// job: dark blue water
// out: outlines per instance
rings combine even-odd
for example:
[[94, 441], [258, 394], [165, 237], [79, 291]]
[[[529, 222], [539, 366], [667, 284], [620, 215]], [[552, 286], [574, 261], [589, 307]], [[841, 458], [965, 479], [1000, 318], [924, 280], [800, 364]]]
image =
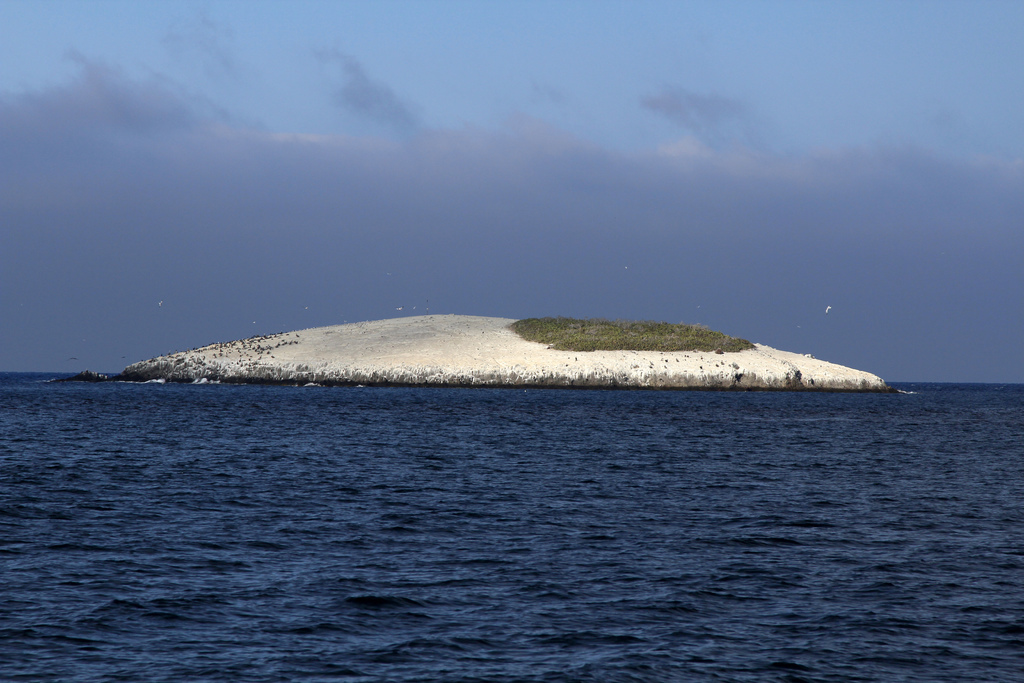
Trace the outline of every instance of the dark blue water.
[[1020, 681], [1024, 663], [1024, 385], [900, 385], [916, 393], [898, 395], [337, 388], [44, 383], [42, 375], [0, 375], [0, 680], [22, 681]]

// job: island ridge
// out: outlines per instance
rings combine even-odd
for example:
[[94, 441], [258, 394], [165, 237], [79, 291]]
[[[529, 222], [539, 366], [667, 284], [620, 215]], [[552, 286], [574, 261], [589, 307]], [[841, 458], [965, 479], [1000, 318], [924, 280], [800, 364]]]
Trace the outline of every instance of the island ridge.
[[643, 351], [629, 350], [567, 351], [524, 339], [512, 330], [513, 319], [456, 315], [427, 315], [306, 329], [216, 344], [132, 364], [111, 380], [146, 381], [392, 386], [596, 388], [880, 392], [895, 391], [876, 375], [815, 359], [809, 355], [780, 351], [757, 343], [742, 351]]

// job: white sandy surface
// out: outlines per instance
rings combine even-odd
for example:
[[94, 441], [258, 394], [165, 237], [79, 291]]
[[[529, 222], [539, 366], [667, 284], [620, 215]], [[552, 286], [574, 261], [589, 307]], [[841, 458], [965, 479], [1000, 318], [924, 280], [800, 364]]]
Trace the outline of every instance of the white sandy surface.
[[331, 384], [470, 386], [530, 386], [727, 389], [799, 389], [845, 391], [886, 391], [889, 387], [876, 375], [758, 344], [755, 349], [731, 353], [616, 351], [572, 352], [551, 349], [543, 344], [525, 341], [509, 328], [514, 319], [453, 315], [428, 315], [315, 328], [217, 344], [130, 365], [123, 374], [132, 379], [182, 381], [272, 382]]

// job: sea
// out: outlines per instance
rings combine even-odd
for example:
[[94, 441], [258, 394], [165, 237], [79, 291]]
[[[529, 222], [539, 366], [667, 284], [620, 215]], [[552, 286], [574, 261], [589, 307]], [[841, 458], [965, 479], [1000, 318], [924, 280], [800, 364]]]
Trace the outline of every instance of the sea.
[[1024, 385], [898, 384], [899, 394], [313, 387], [51, 382], [54, 374], [0, 374], [0, 681], [568, 681], [1024, 681]]

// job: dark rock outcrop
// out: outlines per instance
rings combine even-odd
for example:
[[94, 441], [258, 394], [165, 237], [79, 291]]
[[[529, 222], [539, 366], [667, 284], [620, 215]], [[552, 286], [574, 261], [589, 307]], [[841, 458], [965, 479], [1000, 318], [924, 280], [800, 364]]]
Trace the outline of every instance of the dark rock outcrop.
[[115, 379], [107, 375], [88, 370], [85, 370], [72, 377], [54, 380], [58, 382], [103, 382]]

